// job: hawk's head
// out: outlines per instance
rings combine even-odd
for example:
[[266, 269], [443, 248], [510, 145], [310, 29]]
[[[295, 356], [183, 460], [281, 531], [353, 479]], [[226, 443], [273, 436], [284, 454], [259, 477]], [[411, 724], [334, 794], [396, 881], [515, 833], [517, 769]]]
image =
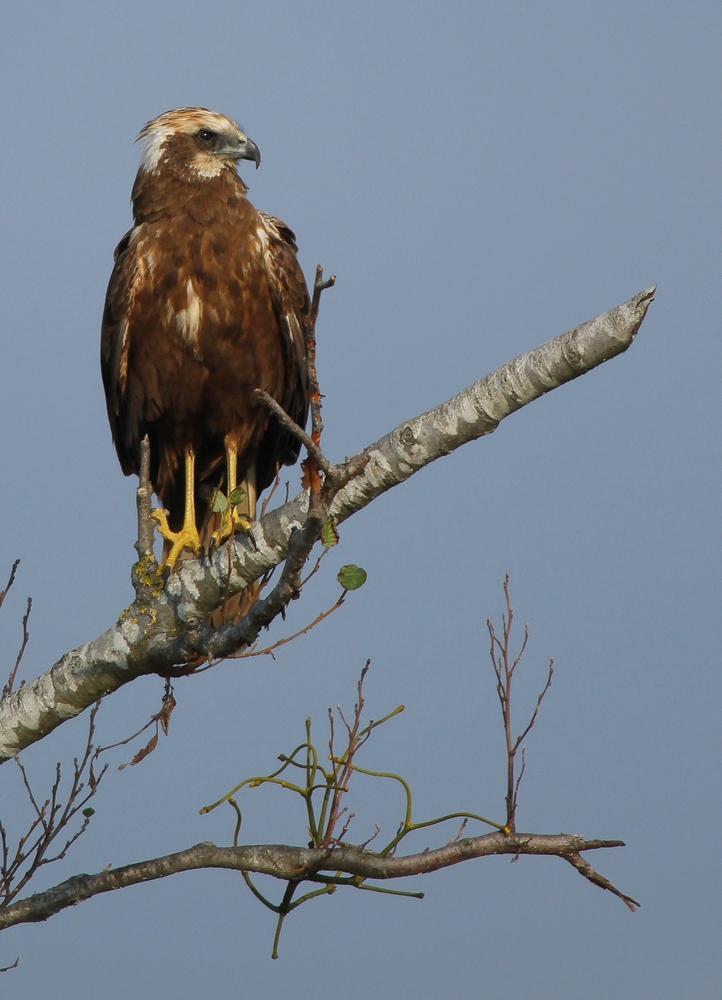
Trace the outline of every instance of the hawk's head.
[[189, 177], [205, 178], [218, 177], [225, 169], [234, 169], [239, 159], [249, 159], [260, 165], [260, 153], [257, 147], [242, 131], [236, 123], [221, 114], [202, 108], [180, 108], [166, 112], [145, 124], [138, 138], [146, 142], [140, 165], [140, 172], [157, 173], [164, 167]]

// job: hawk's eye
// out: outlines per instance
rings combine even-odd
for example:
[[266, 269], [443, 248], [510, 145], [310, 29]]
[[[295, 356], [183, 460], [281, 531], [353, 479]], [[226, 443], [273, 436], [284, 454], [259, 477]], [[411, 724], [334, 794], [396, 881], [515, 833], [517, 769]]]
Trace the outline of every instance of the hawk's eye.
[[204, 143], [209, 143], [213, 141], [216, 137], [217, 133], [208, 129], [202, 129], [197, 133], [197, 137]]

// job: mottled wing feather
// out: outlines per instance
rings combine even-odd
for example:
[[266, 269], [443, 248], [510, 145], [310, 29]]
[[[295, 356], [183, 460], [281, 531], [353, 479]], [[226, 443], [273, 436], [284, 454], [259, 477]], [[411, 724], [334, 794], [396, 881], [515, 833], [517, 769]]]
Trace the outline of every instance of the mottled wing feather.
[[127, 475], [138, 471], [140, 430], [139, 426], [128, 426], [125, 397], [130, 337], [128, 321], [137, 269], [137, 260], [131, 244], [134, 230], [130, 230], [121, 240], [114, 253], [115, 263], [106, 295], [101, 332], [101, 371], [105, 391], [107, 410], [113, 439], [123, 472]]
[[[258, 212], [268, 238], [264, 243], [264, 256], [274, 309], [281, 334], [286, 366], [286, 375], [283, 398], [279, 401], [291, 418], [303, 428], [306, 424], [309, 405], [309, 392], [306, 361], [306, 332], [310, 309], [310, 300], [304, 276], [297, 258], [297, 248], [294, 234], [280, 219]], [[258, 469], [259, 490], [271, 482], [275, 475], [277, 463], [292, 464], [297, 460], [301, 444], [289, 432], [282, 429], [273, 419], [259, 452]]]

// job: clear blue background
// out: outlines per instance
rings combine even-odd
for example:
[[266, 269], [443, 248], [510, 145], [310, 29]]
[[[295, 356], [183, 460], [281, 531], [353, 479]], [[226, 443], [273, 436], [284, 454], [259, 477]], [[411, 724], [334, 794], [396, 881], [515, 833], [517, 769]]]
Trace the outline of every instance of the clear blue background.
[[[67, 650], [107, 629], [130, 599], [135, 483], [122, 477], [111, 445], [98, 369], [98, 329], [113, 247], [130, 224], [129, 195], [139, 156], [133, 141], [144, 121], [173, 106], [204, 104], [239, 120], [264, 154], [260, 171], [244, 170], [253, 202], [295, 229], [308, 276], [319, 261], [339, 282], [324, 298], [319, 332], [326, 452], [335, 460], [353, 452], [507, 360], [657, 283], [658, 296], [630, 352], [511, 417], [492, 435], [435, 464], [343, 525], [341, 544], [289, 615], [289, 631], [334, 602], [338, 564], [363, 564], [370, 580], [335, 616], [275, 657], [232, 662], [178, 684], [170, 737], [141, 766], [108, 773], [89, 832], [65, 862], [47, 869], [35, 886], [232, 835], [231, 810], [200, 818], [197, 809], [299, 742], [309, 714], [322, 741], [328, 705], [352, 705], [360, 666], [373, 659], [366, 690], [372, 715], [407, 706], [367, 747], [365, 765], [400, 771], [413, 785], [418, 820], [461, 807], [503, 818], [504, 760], [484, 622], [501, 615], [503, 574], [509, 572], [517, 618], [532, 628], [517, 705], [519, 726], [535, 699], [549, 655], [556, 657], [555, 681], [530, 740], [519, 814], [520, 829], [625, 839], [628, 847], [589, 859], [643, 905], [635, 915], [556, 859], [482, 860], [422, 879], [424, 902], [349, 891], [308, 904], [286, 922], [279, 962], [270, 962], [273, 922], [233, 872], [196, 873], [96, 898], [41, 925], [7, 930], [0, 939], [0, 965], [21, 959], [1, 984], [17, 998], [288, 997], [378, 998], [500, 995], [537, 1000], [718, 997], [720, 967], [719, 763], [720, 83], [721, 7], [713, 2], [305, 2], [5, 2], [0, 47], [0, 456], [0, 572], [23, 560], [0, 622], [0, 646], [8, 671], [15, 655], [26, 594], [35, 598], [24, 676], [35, 677]], [[305, 843], [303, 813], [292, 798], [263, 790], [244, 793], [245, 841]], [[162, 681], [147, 677], [106, 700], [98, 720], [101, 743], [127, 736], [159, 708]], [[402, 813], [396, 791], [365, 782], [354, 797], [352, 839], [365, 840], [377, 820], [390, 837]], [[41, 795], [59, 758], [69, 764], [84, 742], [84, 718], [23, 754]], [[17, 836], [25, 818], [15, 767], [2, 772], [2, 816]], [[444, 843], [456, 830], [417, 834], [416, 848]]]

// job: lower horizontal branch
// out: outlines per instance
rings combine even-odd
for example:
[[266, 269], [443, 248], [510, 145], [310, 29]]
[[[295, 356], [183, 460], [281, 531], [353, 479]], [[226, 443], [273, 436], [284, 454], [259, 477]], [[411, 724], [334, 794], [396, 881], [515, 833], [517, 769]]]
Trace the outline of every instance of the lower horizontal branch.
[[618, 896], [633, 910], [639, 905], [593, 869], [579, 854], [584, 851], [625, 846], [622, 841], [587, 840], [575, 834], [544, 835], [516, 833], [508, 835], [496, 832], [482, 836], [462, 839], [434, 850], [406, 856], [382, 856], [359, 847], [349, 846], [327, 850], [278, 845], [218, 847], [210, 842], [201, 843], [184, 851], [90, 875], [77, 875], [52, 888], [0, 908], [0, 930], [21, 923], [43, 921], [64, 909], [99, 894], [191, 870], [210, 868], [222, 868], [269, 875], [282, 880], [304, 881], [323, 871], [359, 876], [364, 879], [392, 879], [429, 873], [475, 858], [493, 855], [522, 855], [555, 856], [566, 860], [590, 881]]

